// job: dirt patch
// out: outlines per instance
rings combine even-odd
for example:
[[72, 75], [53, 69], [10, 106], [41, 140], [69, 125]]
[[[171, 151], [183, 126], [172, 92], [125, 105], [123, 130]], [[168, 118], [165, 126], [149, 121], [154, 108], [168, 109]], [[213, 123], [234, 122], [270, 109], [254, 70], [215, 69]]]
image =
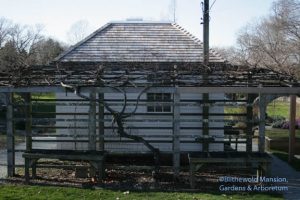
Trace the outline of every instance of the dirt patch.
[[[72, 169], [37, 168], [37, 178], [31, 181], [32, 184], [80, 187], [86, 188], [97, 187], [122, 190], [154, 190], [165, 191], [190, 190], [189, 179], [189, 174], [187, 166], [183, 166], [187, 169], [182, 171], [177, 179], [174, 179], [173, 174], [172, 167], [163, 167], [159, 174], [154, 174], [152, 170], [142, 169], [131, 169], [127, 166], [120, 167], [117, 167], [113, 169], [106, 169], [106, 178], [101, 182], [94, 182], [91, 177], [83, 178], [77, 178], [75, 174], [75, 167]], [[208, 166], [200, 172], [196, 173], [197, 186], [197, 190], [202, 191], [213, 191], [218, 192], [220, 184], [219, 178], [221, 176], [251, 177], [251, 173], [245, 170], [241, 171], [225, 169], [226, 168], [221, 169], [215, 166]], [[18, 176], [10, 179], [7, 181], [24, 183], [24, 169], [20, 167], [17, 171]], [[79, 163], [71, 163], [78, 166]], [[84, 165], [80, 167], [89, 167]]]

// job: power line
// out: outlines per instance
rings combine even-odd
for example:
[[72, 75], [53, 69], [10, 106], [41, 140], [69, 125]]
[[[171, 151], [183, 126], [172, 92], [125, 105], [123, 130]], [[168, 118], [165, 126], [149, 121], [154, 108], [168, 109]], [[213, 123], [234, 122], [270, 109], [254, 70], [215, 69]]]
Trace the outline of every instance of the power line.
[[211, 5], [209, 9], [210, 12], [212, 8], [216, 2], [216, 0], [214, 0], [214, 1]]

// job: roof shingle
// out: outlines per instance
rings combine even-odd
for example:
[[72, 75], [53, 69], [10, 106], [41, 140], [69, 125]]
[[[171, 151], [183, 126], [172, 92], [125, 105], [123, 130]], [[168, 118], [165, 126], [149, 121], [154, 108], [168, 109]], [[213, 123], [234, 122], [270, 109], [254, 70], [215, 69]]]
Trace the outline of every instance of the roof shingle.
[[[130, 22], [126, 23], [110, 23], [102, 27], [55, 59], [56, 61], [63, 62], [203, 62], [203, 46], [199, 39], [193, 36], [178, 25], [170, 23], [137, 23]], [[225, 62], [222, 58], [213, 51], [210, 51], [210, 62]]]

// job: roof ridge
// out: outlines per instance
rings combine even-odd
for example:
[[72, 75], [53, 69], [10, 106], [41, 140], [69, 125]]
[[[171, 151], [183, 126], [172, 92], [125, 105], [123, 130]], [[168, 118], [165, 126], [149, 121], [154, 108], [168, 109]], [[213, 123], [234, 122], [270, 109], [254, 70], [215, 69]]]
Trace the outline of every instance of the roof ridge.
[[158, 21], [152, 20], [154, 21], [150, 20], [135, 21], [117, 20], [112, 20], [114, 21], [110, 21], [109, 23], [114, 24], [172, 24], [172, 22], [170, 21]]

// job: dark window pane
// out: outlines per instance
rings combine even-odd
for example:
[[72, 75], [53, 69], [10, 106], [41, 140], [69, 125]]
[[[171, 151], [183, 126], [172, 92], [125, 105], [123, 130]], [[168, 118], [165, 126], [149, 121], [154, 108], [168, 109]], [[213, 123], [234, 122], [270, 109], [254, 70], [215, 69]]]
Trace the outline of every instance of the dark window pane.
[[150, 101], [154, 101], [154, 93], [148, 93], [147, 96], [147, 100]]
[[163, 97], [161, 93], [157, 93], [159, 94], [156, 94], [156, 101], [161, 101]]
[[170, 101], [171, 99], [171, 94], [169, 93], [165, 93], [164, 96], [164, 101]]
[[156, 112], [162, 112], [162, 106], [156, 106]]
[[171, 106], [164, 106], [164, 112], [171, 112]]
[[147, 109], [148, 112], [154, 112], [154, 106], [148, 106]]

